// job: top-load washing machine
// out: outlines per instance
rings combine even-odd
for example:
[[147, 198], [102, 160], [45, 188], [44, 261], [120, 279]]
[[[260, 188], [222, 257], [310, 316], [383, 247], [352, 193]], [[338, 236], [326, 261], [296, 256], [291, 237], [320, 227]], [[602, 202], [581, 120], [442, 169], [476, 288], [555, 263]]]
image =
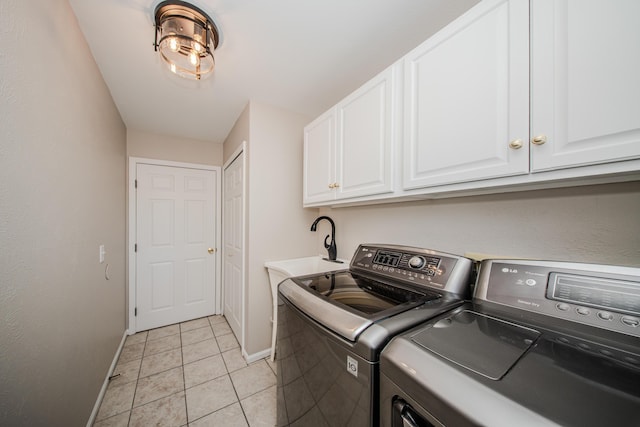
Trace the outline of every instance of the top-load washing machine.
[[279, 303], [277, 344], [278, 394], [278, 426], [377, 426], [379, 393], [378, 385], [380, 352], [393, 336], [427, 320], [461, 305], [469, 293], [473, 263], [467, 258], [433, 250], [400, 246], [367, 244], [359, 246], [352, 259], [349, 270], [288, 279], [279, 284]]

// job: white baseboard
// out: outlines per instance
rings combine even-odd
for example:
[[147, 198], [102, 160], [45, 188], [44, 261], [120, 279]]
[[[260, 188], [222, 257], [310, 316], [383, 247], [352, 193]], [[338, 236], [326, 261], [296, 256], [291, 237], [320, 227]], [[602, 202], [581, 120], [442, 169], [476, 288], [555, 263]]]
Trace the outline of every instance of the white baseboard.
[[251, 355], [248, 355], [244, 349], [242, 350], [242, 354], [245, 359], [248, 363], [252, 363], [261, 359], [268, 357], [270, 357], [271, 353], [271, 349], [269, 348], [262, 351], [255, 353]]
[[87, 423], [87, 427], [91, 427], [96, 419], [99, 409], [107, 389], [109, 381], [109, 379], [113, 373], [118, 360], [126, 340], [127, 335], [129, 335], [128, 330], [125, 330], [122, 339], [114, 357], [96, 401], [93, 410]]

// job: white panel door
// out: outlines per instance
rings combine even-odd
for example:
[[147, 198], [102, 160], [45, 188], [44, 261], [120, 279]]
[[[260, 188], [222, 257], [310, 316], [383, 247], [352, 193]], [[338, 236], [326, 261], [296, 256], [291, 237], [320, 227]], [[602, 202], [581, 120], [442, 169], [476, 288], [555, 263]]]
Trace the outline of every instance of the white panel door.
[[244, 246], [244, 152], [243, 150], [224, 171], [224, 190], [223, 201], [224, 211], [223, 220], [224, 226], [223, 281], [224, 305], [223, 312], [231, 328], [238, 339], [243, 345], [243, 330]]
[[216, 259], [215, 253], [216, 231], [216, 171], [143, 164], [138, 164], [136, 170], [137, 187], [136, 204], [137, 255], [136, 260], [136, 330], [140, 331], [214, 314], [215, 310], [215, 281]]
[[532, 4], [531, 28], [532, 32], [532, 103], [531, 138], [544, 136], [546, 140], [542, 145], [531, 144], [532, 171], [538, 171], [640, 158], [640, 0], [534, 0]]
[[392, 191], [392, 170], [393, 160], [392, 151], [394, 144], [394, 128], [396, 112], [394, 108], [394, 98], [397, 94], [398, 67], [391, 66], [338, 104], [337, 110], [336, 169], [337, 199], [378, 194]]
[[410, 53], [405, 58], [405, 81], [404, 188], [409, 189], [529, 173], [529, 157], [527, 146], [529, 131], [529, 55], [528, 32], [529, 2], [525, 0], [485, 0]]

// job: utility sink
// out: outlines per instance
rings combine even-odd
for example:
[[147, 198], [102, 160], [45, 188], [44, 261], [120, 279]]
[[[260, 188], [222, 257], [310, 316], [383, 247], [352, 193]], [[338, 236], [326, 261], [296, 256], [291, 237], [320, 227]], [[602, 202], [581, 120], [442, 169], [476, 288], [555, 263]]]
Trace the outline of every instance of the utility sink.
[[272, 294], [273, 307], [272, 320], [272, 335], [271, 358], [273, 362], [275, 355], [275, 346], [277, 330], [277, 324], [278, 298], [277, 293], [278, 285], [284, 280], [289, 277], [294, 277], [340, 270], [347, 270], [349, 267], [349, 262], [342, 260], [330, 261], [320, 256], [307, 257], [277, 261], [270, 261], [265, 263], [269, 276]]
[[265, 267], [269, 270], [273, 270], [286, 276], [285, 278], [326, 272], [331, 271], [348, 269], [349, 263], [342, 260], [330, 261], [320, 256], [310, 257], [300, 258], [278, 261], [266, 262]]

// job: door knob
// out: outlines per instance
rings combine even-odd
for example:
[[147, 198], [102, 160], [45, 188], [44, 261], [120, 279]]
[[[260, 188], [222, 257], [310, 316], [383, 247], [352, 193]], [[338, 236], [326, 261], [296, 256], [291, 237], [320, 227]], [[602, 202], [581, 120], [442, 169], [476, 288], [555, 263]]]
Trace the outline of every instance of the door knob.
[[547, 141], [547, 139], [546, 135], [540, 135], [535, 137], [534, 137], [531, 142], [535, 145], [542, 145], [546, 143]]
[[523, 145], [522, 141], [519, 139], [515, 139], [517, 140], [514, 140], [509, 143], [509, 147], [513, 149], [520, 149]]
[[216, 250], [215, 249], [210, 247], [209, 249], [208, 247], [208, 252], [209, 254], [213, 254]]

